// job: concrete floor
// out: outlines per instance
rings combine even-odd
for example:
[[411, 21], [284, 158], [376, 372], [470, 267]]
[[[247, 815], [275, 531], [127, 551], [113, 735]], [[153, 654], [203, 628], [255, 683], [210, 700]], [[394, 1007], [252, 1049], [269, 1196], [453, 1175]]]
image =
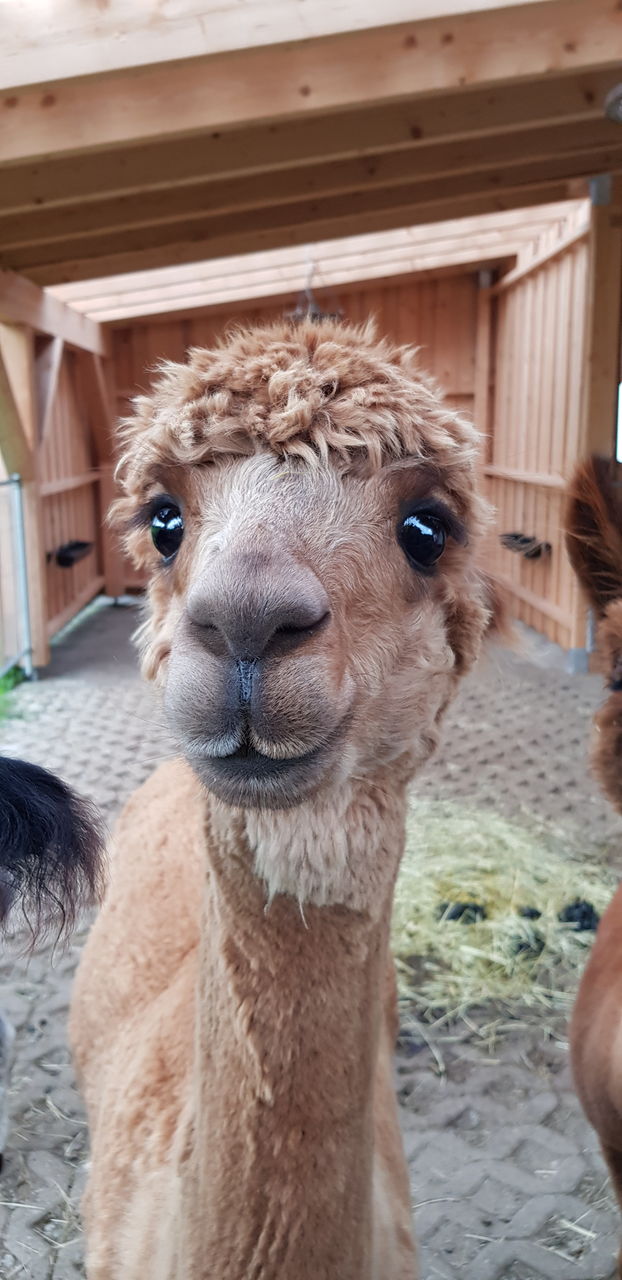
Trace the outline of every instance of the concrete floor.
[[[563, 1032], [552, 1037], [544, 1024], [526, 1034], [518, 1027], [491, 1055], [465, 1027], [429, 1046], [406, 1040], [397, 1062], [402, 1121], [411, 1174], [423, 1280], [610, 1280], [620, 1227], [595, 1139], [583, 1120], [571, 1088]], [[466, 797], [510, 815], [529, 812], [560, 828], [587, 853], [622, 866], [622, 823], [599, 796], [586, 767], [589, 721], [601, 694], [597, 677], [567, 675], [538, 648], [532, 658], [495, 650], [467, 680], [447, 720], [444, 745], [416, 783], [420, 795]], [[84, 1118], [67, 1051], [64, 1032], [71, 979], [84, 935], [78, 935], [67, 953], [54, 961], [45, 948], [29, 961], [5, 962], [0, 969], [0, 1004], [19, 1030], [12, 1090], [12, 1126], [0, 1188], [0, 1280], [74, 1280], [83, 1273], [78, 1206], [87, 1147]], [[13, 718], [0, 725], [0, 749], [48, 765], [97, 801], [111, 820], [126, 797], [171, 750], [153, 694], [139, 680], [129, 637], [138, 617], [134, 607], [99, 606], [55, 648], [52, 665], [41, 680], [16, 690]]]

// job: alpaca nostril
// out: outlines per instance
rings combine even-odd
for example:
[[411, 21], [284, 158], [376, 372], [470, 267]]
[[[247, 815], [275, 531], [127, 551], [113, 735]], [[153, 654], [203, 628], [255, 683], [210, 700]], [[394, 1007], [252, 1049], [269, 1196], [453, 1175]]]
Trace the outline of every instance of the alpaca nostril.
[[320, 613], [317, 609], [312, 612], [296, 611], [294, 616], [280, 622], [274, 628], [271, 634], [265, 641], [262, 656], [267, 657], [284, 655], [300, 647], [313, 638], [328, 624], [331, 615], [329, 609], [322, 609]]
[[315, 620], [307, 621], [297, 621], [288, 623], [284, 623], [276, 627], [273, 636], [294, 637], [308, 635], [312, 633], [316, 633], [327, 624], [330, 619], [330, 610], [326, 610], [322, 615]]

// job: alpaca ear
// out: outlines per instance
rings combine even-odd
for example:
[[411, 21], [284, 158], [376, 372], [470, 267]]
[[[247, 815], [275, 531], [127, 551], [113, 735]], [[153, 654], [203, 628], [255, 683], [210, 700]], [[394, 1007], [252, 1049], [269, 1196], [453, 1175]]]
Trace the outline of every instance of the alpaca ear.
[[622, 597], [622, 489], [616, 479], [616, 464], [595, 456], [578, 465], [568, 487], [564, 522], [567, 549], [570, 560], [590, 604], [601, 617], [610, 602]]

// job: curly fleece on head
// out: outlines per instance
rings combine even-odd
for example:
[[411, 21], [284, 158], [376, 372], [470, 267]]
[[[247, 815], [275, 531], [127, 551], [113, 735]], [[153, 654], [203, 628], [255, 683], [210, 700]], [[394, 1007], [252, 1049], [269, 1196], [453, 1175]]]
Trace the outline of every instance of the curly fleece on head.
[[412, 456], [432, 459], [445, 466], [463, 466], [475, 456], [477, 437], [474, 428], [442, 404], [436, 385], [419, 370], [416, 351], [377, 339], [373, 323], [357, 327], [329, 320], [318, 324], [307, 321], [297, 325], [286, 321], [261, 329], [235, 331], [210, 350], [192, 349], [186, 365], [163, 362], [151, 394], [134, 400], [134, 415], [122, 425], [125, 447], [117, 472], [127, 495], [137, 495], [145, 488], [157, 466], [217, 461], [222, 456], [243, 456], [267, 449], [280, 457], [299, 457], [314, 466], [323, 459], [345, 471], [354, 464], [375, 470], [391, 460]]

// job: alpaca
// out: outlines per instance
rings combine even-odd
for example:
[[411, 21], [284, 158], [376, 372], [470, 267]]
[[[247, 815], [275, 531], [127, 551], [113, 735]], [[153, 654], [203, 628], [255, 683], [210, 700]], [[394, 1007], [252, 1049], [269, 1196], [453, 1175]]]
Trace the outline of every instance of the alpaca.
[[476, 489], [477, 432], [445, 406], [436, 390], [417, 370], [414, 353], [332, 319], [234, 333], [214, 350], [191, 350], [187, 366], [164, 364], [151, 396], [139, 399], [125, 429], [117, 512], [135, 562], [149, 573], [149, 615], [139, 634], [143, 672], [161, 686], [166, 718], [184, 757], [162, 766], [130, 800], [117, 826], [108, 893], [84, 951], [71, 1004], [70, 1037], [90, 1123], [92, 1158], [84, 1206], [88, 1280], [412, 1280], [416, 1272], [408, 1180], [392, 1083], [392, 1055], [397, 1026], [395, 975], [388, 948], [393, 888], [403, 848], [408, 783], [437, 745], [441, 721], [461, 676], [472, 666], [494, 613], [494, 590], [474, 560], [489, 514]]
[[[616, 463], [594, 457], [578, 467], [569, 488], [566, 518], [567, 545], [572, 564], [597, 618], [597, 647], [601, 666], [607, 680], [608, 696], [595, 717], [592, 765], [604, 791], [618, 812], [622, 814], [622, 492]], [[581, 982], [572, 1017], [570, 1032], [571, 1057], [576, 1088], [587, 1117], [597, 1131], [618, 1199], [622, 1208], [622, 891], [620, 887], [600, 923], [595, 942]], [[619, 1274], [622, 1279], [622, 1249], [619, 1258]]]
[[[8, 923], [20, 908], [30, 932], [32, 945], [46, 931], [54, 932], [57, 939], [70, 933], [80, 910], [100, 895], [103, 875], [103, 836], [99, 819], [89, 804], [75, 795], [61, 780], [46, 770], [24, 761], [0, 757], [0, 934], [6, 932]], [[8, 1096], [15, 1031], [7, 1017], [0, 1012], [0, 1171], [8, 1129]]]

